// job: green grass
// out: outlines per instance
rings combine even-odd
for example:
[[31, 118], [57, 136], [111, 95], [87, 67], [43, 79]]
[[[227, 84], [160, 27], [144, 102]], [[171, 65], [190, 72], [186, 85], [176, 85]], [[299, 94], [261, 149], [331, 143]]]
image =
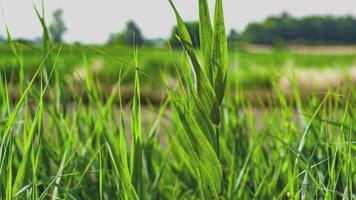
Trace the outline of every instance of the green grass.
[[[302, 54], [289, 51], [273, 51], [266, 53], [255, 53], [239, 50], [229, 52], [229, 62], [232, 70], [238, 67], [239, 73], [235, 76], [230, 76], [230, 79], [234, 79], [240, 81], [244, 88], [248, 89], [261, 88], [271, 88], [271, 79], [274, 79], [276, 74], [284, 73], [292, 64], [297, 69], [343, 69], [356, 65], [356, 55], [349, 54], [341, 55], [343, 54], [328, 55]], [[75, 69], [83, 69], [83, 61], [82, 56], [84, 53], [91, 68], [95, 68], [95, 65], [103, 66], [95, 74], [96, 78], [104, 85], [110, 85], [115, 84], [119, 77], [117, 71], [126, 67], [112, 57], [119, 58], [126, 62], [131, 62], [133, 55], [131, 47], [119, 46], [86, 46], [64, 45], [57, 61], [57, 69], [63, 74], [71, 76], [75, 75]], [[151, 76], [155, 76], [160, 73], [165, 73], [169, 76], [174, 76], [176, 63], [181, 63], [182, 51], [178, 49], [171, 51], [168, 46], [163, 48], [144, 47], [140, 48], [139, 63], [142, 69]], [[21, 55], [21, 58], [25, 72], [33, 75], [38, 64], [42, 61], [43, 54], [40, 46], [26, 46], [21, 44], [17, 44], [17, 48]], [[12, 52], [8, 44], [0, 46], [0, 67], [1, 71], [5, 70], [8, 78], [14, 83], [18, 80], [18, 74], [20, 70], [17, 59]], [[162, 85], [144, 76], [141, 81], [146, 86], [156, 88]], [[133, 84], [134, 76], [133, 70], [129, 74], [124, 77], [123, 84]]]
[[[202, 50], [193, 49], [184, 24], [172, 1], [180, 32], [178, 37], [182, 43], [183, 51], [156, 50], [121, 47], [98, 47], [102, 53], [90, 47], [78, 47], [52, 44], [46, 39], [38, 54], [12, 42], [10, 38], [7, 46], [2, 48], [5, 54], [2, 65], [8, 65], [0, 79], [0, 199], [220, 199], [354, 199], [356, 187], [355, 87], [351, 82], [339, 87], [329, 89], [322, 95], [316, 92], [302, 100], [305, 91], [301, 90], [291, 73], [292, 92], [294, 96], [293, 103], [281, 91], [275, 78], [286, 64], [298, 69], [313, 66], [321, 68], [333, 66], [342, 69], [353, 64], [354, 56], [318, 56], [294, 54], [289, 52], [274, 52], [267, 54], [254, 54], [245, 52], [227, 53], [222, 1], [216, 0], [214, 17], [211, 21], [207, 1], [199, 0]], [[266, 84], [268, 79], [268, 87], [277, 95], [278, 103], [253, 107], [244, 92], [245, 87], [262, 87]], [[168, 98], [163, 98], [158, 107], [149, 102], [143, 107], [140, 91], [145, 87], [155, 87], [148, 83], [164, 88], [168, 94]], [[133, 97], [129, 102], [122, 102], [122, 84], [132, 82], [134, 86]], [[96, 56], [105, 60], [107, 73], [99, 76], [92, 66]], [[77, 66], [86, 72], [86, 76], [79, 79], [75, 84], [67, 80], [65, 74], [71, 74]], [[167, 72], [159, 68], [156, 72], [147, 64], [149, 59], [157, 59], [157, 63], [167, 63]], [[114, 85], [106, 95], [103, 90], [103, 79], [113, 77], [108, 83]], [[11, 97], [11, 85], [19, 85], [18, 98]], [[43, 25], [43, 33], [47, 34], [42, 12], [37, 14]], [[67, 90], [77, 85], [81, 86], [68, 97]], [[169, 84], [171, 77], [177, 81], [173, 85]]]

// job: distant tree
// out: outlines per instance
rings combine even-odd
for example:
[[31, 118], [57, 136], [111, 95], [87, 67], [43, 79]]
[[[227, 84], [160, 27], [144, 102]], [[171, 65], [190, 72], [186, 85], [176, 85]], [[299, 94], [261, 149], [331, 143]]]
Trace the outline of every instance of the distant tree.
[[123, 38], [123, 34], [121, 33], [113, 33], [109, 35], [109, 38], [107, 43], [110, 44], [115, 44], [115, 43], [119, 44], [123, 44], [125, 43]]
[[[193, 43], [193, 46], [198, 47], [200, 46], [199, 27], [199, 23], [194, 21], [195, 22], [187, 22], [185, 23], [191, 38]], [[180, 43], [177, 38], [176, 36], [179, 36], [178, 27], [176, 26], [174, 26], [171, 33], [170, 38], [169, 36], [169, 41], [172, 47], [181, 47]]]
[[126, 26], [123, 32], [119, 33], [110, 34], [108, 43], [116, 43], [120, 44], [131, 45], [135, 43], [136, 45], [140, 46], [144, 44], [145, 40], [138, 26], [133, 21], [129, 21], [126, 25]]
[[240, 38], [240, 37], [238, 33], [235, 29], [232, 29], [229, 34], [228, 37], [228, 43], [229, 47], [233, 48], [236, 47], [237, 47], [238, 42]]
[[14, 42], [22, 44], [30, 45], [34, 44], [34, 41], [29, 39], [21, 38], [17, 38], [13, 40]]
[[2, 36], [0, 34], [0, 44], [7, 42], [6, 41], [6, 39]]
[[42, 37], [36, 37], [31, 41], [35, 44], [42, 44], [43, 40], [42, 42]]
[[241, 36], [241, 39], [246, 42], [262, 44], [266, 44], [270, 43], [271, 40], [269, 35], [268, 34], [268, 33], [262, 25], [257, 23], [250, 23], [244, 31]]
[[53, 21], [50, 25], [49, 27], [49, 31], [51, 35], [52, 41], [55, 43], [59, 43], [63, 41], [63, 35], [67, 30], [66, 26], [62, 18], [63, 12], [63, 10], [61, 9], [57, 9], [53, 14]]
[[142, 35], [141, 30], [139, 28], [133, 21], [129, 21], [126, 26], [125, 35], [125, 40], [126, 44], [134, 43], [138, 45], [142, 45], [144, 43], [144, 39]]
[[164, 47], [166, 44], [166, 40], [160, 38], [156, 38], [154, 39], [146, 39], [145, 42], [145, 46], [154, 47]]

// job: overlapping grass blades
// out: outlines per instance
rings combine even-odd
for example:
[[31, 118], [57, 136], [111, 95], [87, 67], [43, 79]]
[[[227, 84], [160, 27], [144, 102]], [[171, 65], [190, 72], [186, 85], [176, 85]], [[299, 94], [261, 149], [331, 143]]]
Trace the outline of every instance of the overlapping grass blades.
[[134, 55], [135, 74], [134, 93], [132, 105], [131, 126], [132, 135], [131, 154], [131, 166], [130, 164], [132, 178], [132, 182], [138, 194], [141, 198], [145, 196], [144, 192], [142, 171], [143, 169], [143, 162], [142, 135], [141, 114], [140, 91], [140, 87], [138, 69], [139, 71], [138, 60], [138, 50], [136, 47]]
[[211, 24], [210, 15], [207, 0], [199, 0], [200, 41], [202, 56], [202, 61], [199, 60], [196, 52], [193, 48], [189, 33], [182, 19], [172, 1], [169, 0], [175, 14], [179, 31], [179, 36], [177, 36], [190, 61], [191, 67], [183, 67], [182, 74], [192, 74], [193, 78], [186, 79], [189, 97], [185, 98], [179, 98], [170, 91], [169, 93], [175, 109], [196, 154], [199, 168], [201, 188], [202, 193], [205, 198], [218, 198], [218, 194], [221, 192], [222, 176], [222, 172], [221, 165], [219, 161], [220, 147], [219, 125], [221, 121], [221, 105], [223, 100], [226, 83], [227, 53], [227, 45], [222, 4], [221, 0], [217, 0], [215, 5], [214, 30]]
[[[166, 88], [168, 95], [159, 105], [154, 105], [141, 95], [142, 77], [147, 75], [138, 58], [138, 48], [134, 49], [133, 62], [123, 61], [105, 52], [99, 52], [118, 61], [119, 80], [108, 88], [109, 94], [104, 95], [103, 86], [92, 69], [92, 59], [84, 53], [78, 55], [85, 73], [75, 81], [67, 79], [59, 69], [64, 67], [61, 62], [57, 62], [62, 46], [54, 47], [45, 38], [40, 55], [44, 59], [37, 67], [35, 76], [19, 71], [20, 95], [13, 97], [11, 93], [14, 84], [12, 78], [0, 73], [0, 199], [317, 199], [354, 199], [356, 190], [355, 133], [355, 89], [351, 83], [341, 89], [330, 88], [320, 100], [320, 93], [313, 93], [306, 101], [302, 99], [304, 91], [298, 88], [295, 77], [291, 77], [294, 99], [290, 100], [282, 92], [277, 81], [273, 80], [273, 89], [278, 98], [277, 104], [254, 107], [245, 97], [238, 80], [231, 81], [241, 72], [228, 71], [222, 1], [216, 0], [213, 25], [211, 20], [207, 0], [199, 0], [201, 50], [194, 49], [183, 21], [174, 5], [170, 2], [176, 14], [180, 32], [178, 36], [184, 50], [182, 59], [176, 66], [178, 84], [171, 87], [166, 83], [173, 77], [164, 73], [149, 78], [158, 83], [163, 79], [162, 87]], [[122, 81], [127, 72], [134, 76], [132, 99], [123, 99], [121, 95]], [[12, 41], [9, 28], [8, 34], [9, 48], [15, 57], [14, 61], [21, 69], [26, 58], [16, 42]], [[40, 21], [44, 22], [43, 9], [39, 16]], [[72, 92], [70, 100], [65, 97], [68, 92]], [[41, 24], [45, 35], [45, 23]], [[226, 96], [225, 88], [231, 89]], [[229, 82], [225, 76], [229, 72]]]

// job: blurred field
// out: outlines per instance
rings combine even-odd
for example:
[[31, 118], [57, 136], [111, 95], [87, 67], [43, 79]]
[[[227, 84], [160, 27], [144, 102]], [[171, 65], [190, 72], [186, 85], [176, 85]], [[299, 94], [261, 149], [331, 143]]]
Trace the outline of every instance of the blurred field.
[[[343, 55], [356, 54], [356, 46], [354, 45], [286, 45], [286, 47], [282, 47], [288, 49], [296, 53], [307, 54], [314, 54], [318, 55], [322, 54], [327, 55]], [[247, 46], [248, 51], [253, 52], [266, 53], [270, 52], [273, 48], [270, 47], [272, 46], [265, 45], [261, 45], [251, 44]]]
[[[356, 47], [350, 46], [290, 46], [286, 48], [276, 48], [265, 46], [250, 45], [244, 48], [229, 51], [230, 73], [229, 79], [244, 91], [247, 99], [254, 103], [272, 96], [277, 96], [273, 91], [273, 87], [279, 87], [288, 96], [291, 90], [289, 79], [292, 75], [296, 75], [298, 84], [305, 91], [305, 95], [315, 92], [324, 92], [328, 89], [350, 82], [356, 82], [356, 54], [353, 53]], [[73, 84], [72, 90], [68, 91], [68, 95], [79, 89], [80, 81], [85, 80], [86, 72], [84, 63], [88, 64], [89, 69], [93, 72], [98, 87], [102, 88], [103, 93], [108, 95], [118, 79], [120, 69], [126, 73], [123, 79], [123, 98], [128, 100], [132, 98], [134, 70], [126, 65], [132, 63], [133, 53], [132, 48], [123, 46], [92, 46], [64, 45], [57, 60], [57, 68], [64, 80]], [[180, 66], [183, 54], [179, 49], [144, 47], [139, 49], [139, 68], [145, 75], [141, 76], [142, 88], [142, 96], [153, 102], [160, 102], [165, 93], [160, 80], [162, 76], [167, 77], [172, 84], [176, 82], [175, 73], [175, 65]], [[17, 96], [18, 91], [16, 83], [18, 81], [20, 68], [23, 67], [26, 77], [32, 77], [43, 57], [40, 46], [32, 46], [17, 44], [20, 53], [21, 67], [17, 62], [9, 46], [5, 45], [0, 46], [0, 69], [10, 83], [12, 97]]]

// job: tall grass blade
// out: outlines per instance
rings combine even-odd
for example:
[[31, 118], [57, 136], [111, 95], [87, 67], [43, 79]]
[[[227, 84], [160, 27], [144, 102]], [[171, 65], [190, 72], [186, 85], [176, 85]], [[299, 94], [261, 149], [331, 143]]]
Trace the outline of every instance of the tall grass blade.
[[226, 71], [228, 63], [228, 53], [227, 40], [225, 28], [224, 16], [222, 0], [216, 0], [215, 3], [214, 22], [214, 26], [212, 56], [214, 68], [214, 87], [218, 103], [221, 104], [224, 96], [226, 84]]
[[133, 97], [131, 121], [132, 138], [131, 153], [131, 165], [132, 183], [140, 198], [144, 198], [143, 177], [143, 160], [142, 137], [142, 129], [141, 120], [142, 122], [141, 114], [140, 91], [139, 73], [138, 62], [138, 54], [137, 49], [135, 49], [134, 56], [134, 60], [136, 68], [135, 71], [134, 95]]
[[214, 71], [213, 73], [212, 58], [213, 31], [210, 16], [208, 4], [207, 0], [199, 0], [199, 25], [200, 45], [201, 49], [204, 60], [205, 71], [210, 82], [213, 86], [214, 81], [213, 78]]
[[184, 127], [185, 133], [191, 144], [197, 157], [198, 165], [200, 173], [201, 182], [203, 194], [205, 198], [218, 198], [218, 194], [221, 190], [222, 172], [221, 166], [218, 158], [215, 152], [210, 144], [200, 129], [189, 110], [185, 106], [182, 100], [181, 100], [170, 90], [170, 96], [172, 103], [180, 121]]

